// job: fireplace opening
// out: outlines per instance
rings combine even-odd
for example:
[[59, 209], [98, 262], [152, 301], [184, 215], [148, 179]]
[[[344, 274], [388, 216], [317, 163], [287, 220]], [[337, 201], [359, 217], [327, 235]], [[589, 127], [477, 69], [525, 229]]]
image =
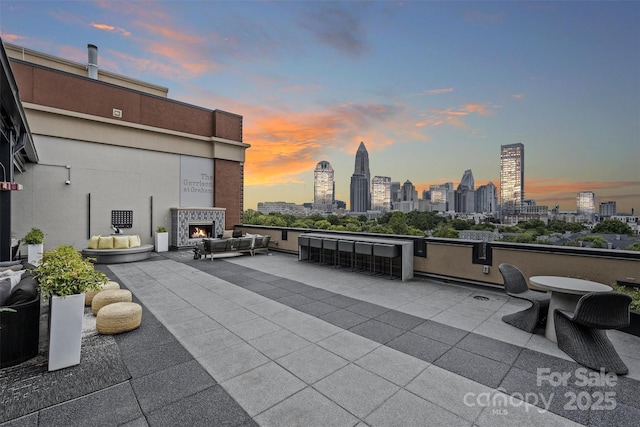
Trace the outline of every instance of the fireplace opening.
[[212, 237], [214, 228], [215, 222], [213, 223], [195, 223], [189, 224], [189, 239], [207, 238]]

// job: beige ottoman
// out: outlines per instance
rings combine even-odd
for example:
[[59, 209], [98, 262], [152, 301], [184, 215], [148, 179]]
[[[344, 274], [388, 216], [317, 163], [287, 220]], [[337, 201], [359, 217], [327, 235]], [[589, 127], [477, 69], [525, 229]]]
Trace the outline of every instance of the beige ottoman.
[[103, 334], [116, 334], [133, 330], [140, 326], [142, 314], [142, 308], [139, 304], [130, 302], [117, 302], [108, 305], [99, 310], [96, 320], [96, 328], [98, 333]]
[[115, 289], [113, 290], [105, 290], [100, 292], [95, 295], [92, 301], [92, 305], [91, 305], [93, 314], [97, 315], [100, 309], [107, 305], [119, 302], [132, 302], [132, 295], [129, 290], [121, 289]]
[[105, 284], [98, 290], [90, 290], [85, 292], [85, 306], [90, 306], [92, 305], [92, 301], [96, 294], [102, 291], [107, 290], [119, 289], [120, 285], [116, 282], [112, 281], [110, 281]]

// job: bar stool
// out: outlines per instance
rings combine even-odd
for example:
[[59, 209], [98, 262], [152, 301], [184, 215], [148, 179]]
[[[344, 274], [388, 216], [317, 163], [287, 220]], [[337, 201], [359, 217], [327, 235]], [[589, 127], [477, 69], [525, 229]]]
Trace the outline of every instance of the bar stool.
[[309, 260], [311, 260], [312, 256], [311, 252], [314, 248], [317, 249], [318, 255], [318, 260], [321, 264], [322, 260], [322, 256], [323, 240], [322, 238], [310, 237], [309, 240]]
[[333, 262], [334, 267], [338, 266], [337, 265], [338, 244], [338, 240], [336, 239], [323, 239], [323, 247], [322, 252], [323, 250], [323, 256], [326, 250], [331, 251]]
[[338, 240], [338, 252], [339, 264], [341, 264], [340, 259], [340, 255], [343, 253], [349, 254], [349, 263], [353, 272], [354, 268], [354, 242], [347, 240]]
[[[362, 260], [366, 257], [369, 267], [370, 274], [373, 274], [373, 264], [372, 260], [373, 254], [373, 243], [363, 242], [355, 242], [356, 265], [357, 263], [357, 256], [362, 254]], [[364, 271], [365, 269], [363, 268], [357, 271]]]
[[308, 262], [310, 258], [309, 237], [300, 235], [298, 238], [298, 244], [299, 248], [298, 255], [298, 259], [299, 261], [303, 259], [302, 256], [302, 252], [301, 248], [305, 248], [306, 253]]
[[374, 262], [375, 264], [375, 258], [378, 257], [383, 258], [383, 262], [387, 259], [389, 260], [390, 268], [390, 279], [393, 279], [393, 260], [401, 256], [401, 250], [400, 246], [391, 244], [387, 244], [375, 243], [373, 247], [373, 252]]

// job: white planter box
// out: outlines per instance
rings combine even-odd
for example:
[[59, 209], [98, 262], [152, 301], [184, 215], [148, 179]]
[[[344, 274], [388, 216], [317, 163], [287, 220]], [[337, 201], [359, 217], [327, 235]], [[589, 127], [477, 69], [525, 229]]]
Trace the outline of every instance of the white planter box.
[[28, 252], [28, 263], [37, 266], [39, 265], [42, 258], [43, 250], [43, 244], [27, 244]]
[[156, 232], [155, 237], [155, 251], [158, 252], [164, 252], [168, 251], [169, 233], [167, 232]]
[[52, 371], [79, 364], [81, 355], [82, 327], [83, 323], [84, 311], [85, 293], [64, 297], [52, 296], [50, 300], [49, 325], [49, 347], [48, 370]]

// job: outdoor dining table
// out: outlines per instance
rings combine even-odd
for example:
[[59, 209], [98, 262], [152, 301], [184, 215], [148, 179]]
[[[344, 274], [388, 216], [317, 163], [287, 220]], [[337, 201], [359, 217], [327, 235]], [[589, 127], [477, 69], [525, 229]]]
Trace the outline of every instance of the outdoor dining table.
[[546, 323], [545, 332], [545, 337], [550, 340], [557, 343], [554, 319], [553, 313], [555, 309], [571, 311], [575, 311], [578, 300], [585, 294], [593, 292], [605, 292], [613, 290], [610, 286], [600, 283], [582, 279], [558, 276], [533, 276], [529, 278], [530, 282], [540, 288], [551, 292], [551, 296]]

